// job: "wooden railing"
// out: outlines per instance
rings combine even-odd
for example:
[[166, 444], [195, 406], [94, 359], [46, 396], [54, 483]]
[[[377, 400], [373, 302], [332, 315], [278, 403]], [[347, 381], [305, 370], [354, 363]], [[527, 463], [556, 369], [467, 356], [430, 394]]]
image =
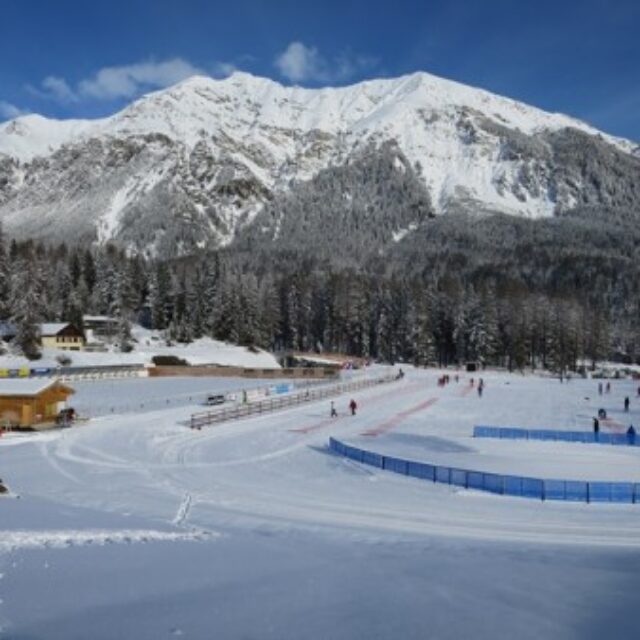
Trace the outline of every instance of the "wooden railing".
[[261, 400], [243, 404], [237, 404], [231, 407], [225, 407], [214, 410], [192, 414], [190, 420], [190, 428], [195, 429], [200, 429], [205, 426], [255, 415], [259, 415], [342, 394], [346, 392], [355, 391], [381, 384], [389, 383], [399, 379], [398, 375], [388, 375], [374, 378], [369, 378], [311, 389], [311, 388], [280, 396], [274, 396]]

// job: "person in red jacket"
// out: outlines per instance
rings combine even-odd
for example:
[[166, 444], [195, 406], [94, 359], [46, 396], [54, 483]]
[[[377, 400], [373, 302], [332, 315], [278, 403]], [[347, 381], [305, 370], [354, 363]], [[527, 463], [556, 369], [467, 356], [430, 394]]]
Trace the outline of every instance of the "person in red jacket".
[[353, 399], [350, 400], [349, 406], [351, 413], [351, 415], [356, 415], [356, 411], [357, 407], [356, 401]]

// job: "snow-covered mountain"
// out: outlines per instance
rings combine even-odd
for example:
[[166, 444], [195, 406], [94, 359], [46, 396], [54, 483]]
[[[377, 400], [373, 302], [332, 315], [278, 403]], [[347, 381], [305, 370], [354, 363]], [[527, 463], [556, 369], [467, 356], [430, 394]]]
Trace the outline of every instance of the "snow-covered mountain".
[[[145, 96], [113, 116], [99, 120], [55, 121], [31, 114], [0, 125], [0, 220], [9, 235], [72, 241], [115, 241], [125, 246], [164, 253], [184, 253], [208, 243], [226, 244], [275, 197], [290, 191], [292, 184], [311, 179], [324, 169], [346, 165], [364, 149], [392, 142], [425, 183], [436, 215], [450, 211], [500, 212], [527, 217], [547, 217], [583, 204], [639, 205], [640, 154], [635, 144], [603, 134], [584, 123], [563, 115], [550, 113], [480, 90], [422, 73], [391, 79], [367, 81], [345, 88], [308, 89], [289, 87], [244, 73], [236, 73], [223, 81], [196, 76], [168, 89]], [[398, 171], [406, 170], [407, 163], [398, 161]]]

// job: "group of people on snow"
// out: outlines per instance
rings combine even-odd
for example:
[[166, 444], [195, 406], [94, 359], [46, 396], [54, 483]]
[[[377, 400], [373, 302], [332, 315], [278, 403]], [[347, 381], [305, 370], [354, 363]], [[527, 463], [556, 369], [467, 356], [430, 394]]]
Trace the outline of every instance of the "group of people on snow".
[[[603, 387], [603, 386], [602, 382], [598, 382], [598, 394], [601, 395], [603, 394], [603, 388], [605, 392], [605, 393], [609, 394], [611, 391], [611, 386], [610, 382], [606, 382], [606, 387]], [[638, 389], [638, 395], [640, 395], [640, 386]]]
[[[357, 405], [356, 400], [352, 398], [349, 403], [348, 407], [350, 412], [352, 416], [356, 416]], [[332, 399], [330, 406], [330, 417], [334, 418], [338, 416], [337, 410], [335, 406], [335, 403]]]

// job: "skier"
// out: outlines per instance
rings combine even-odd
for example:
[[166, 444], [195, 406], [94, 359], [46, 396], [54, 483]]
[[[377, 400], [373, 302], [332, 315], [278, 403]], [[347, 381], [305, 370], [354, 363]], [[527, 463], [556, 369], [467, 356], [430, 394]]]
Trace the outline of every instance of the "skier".
[[630, 425], [626, 433], [627, 433], [628, 440], [630, 444], [635, 444], [635, 441], [636, 431], [633, 425]]
[[624, 411], [627, 412], [629, 411], [629, 398], [627, 395], [624, 400]]
[[597, 417], [593, 417], [593, 431], [596, 435], [596, 437], [599, 432], [599, 421]]
[[598, 384], [598, 394], [601, 395], [603, 394], [603, 386], [601, 382], [599, 383]]
[[477, 388], [478, 396], [481, 397], [482, 397], [483, 389], [483, 385], [481, 384], [479, 384]]
[[607, 382], [605, 390], [607, 394], [610, 393], [611, 389], [611, 386], [609, 382]]
[[331, 401], [330, 417], [335, 418], [333, 417], [338, 417], [338, 415], [335, 406], [334, 401]]
[[357, 405], [355, 400], [353, 399], [350, 400], [349, 406], [351, 413], [352, 416], [355, 416], [356, 414]]

